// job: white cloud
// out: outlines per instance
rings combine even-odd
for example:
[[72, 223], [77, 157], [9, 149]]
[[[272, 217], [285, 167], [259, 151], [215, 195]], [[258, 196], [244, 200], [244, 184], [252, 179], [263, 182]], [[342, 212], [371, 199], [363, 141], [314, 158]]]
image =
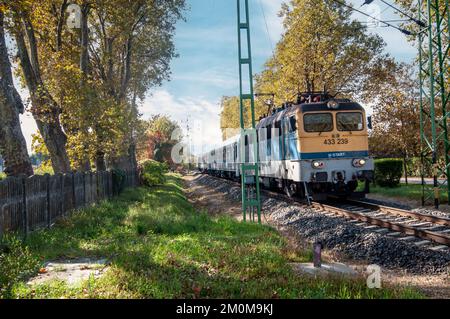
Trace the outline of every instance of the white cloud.
[[192, 143], [195, 148], [194, 153], [198, 154], [201, 149], [208, 149], [213, 145], [220, 143], [222, 139], [220, 127], [220, 101], [212, 102], [202, 97], [175, 97], [165, 90], [161, 89], [155, 92], [145, 100], [140, 110], [146, 120], [151, 116], [156, 114], [167, 115], [179, 123], [186, 134], [186, 124], [188, 120], [191, 128]]

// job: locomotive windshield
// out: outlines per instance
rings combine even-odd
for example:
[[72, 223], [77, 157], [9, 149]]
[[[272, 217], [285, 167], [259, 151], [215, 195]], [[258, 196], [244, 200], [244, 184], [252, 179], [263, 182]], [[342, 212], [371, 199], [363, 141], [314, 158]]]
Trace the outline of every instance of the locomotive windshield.
[[363, 117], [361, 113], [357, 112], [353, 112], [349, 113], [338, 113], [336, 117], [337, 121], [337, 127], [339, 131], [362, 131], [364, 126], [363, 123]]
[[306, 132], [314, 133], [315, 132], [329, 132], [333, 130], [333, 118], [331, 113], [317, 113], [315, 114], [306, 114], [304, 117], [304, 127]]

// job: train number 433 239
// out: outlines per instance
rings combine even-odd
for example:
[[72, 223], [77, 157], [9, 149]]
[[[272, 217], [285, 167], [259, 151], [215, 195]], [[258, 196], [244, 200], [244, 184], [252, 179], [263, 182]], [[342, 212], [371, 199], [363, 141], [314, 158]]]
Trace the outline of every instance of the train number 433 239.
[[325, 145], [344, 145], [349, 144], [349, 140], [346, 138], [340, 138], [336, 139], [326, 139], [324, 142]]

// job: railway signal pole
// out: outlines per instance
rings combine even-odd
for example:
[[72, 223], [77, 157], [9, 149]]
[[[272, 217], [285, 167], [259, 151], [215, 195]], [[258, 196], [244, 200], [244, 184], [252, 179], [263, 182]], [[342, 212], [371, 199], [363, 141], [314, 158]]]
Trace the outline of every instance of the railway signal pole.
[[[422, 172], [422, 204], [424, 205], [433, 198], [435, 207], [438, 208], [440, 203], [440, 190], [446, 190], [450, 201], [450, 185], [449, 181], [450, 171], [450, 145], [448, 133], [448, 121], [450, 117], [450, 23], [449, 0], [418, 0], [419, 21], [427, 20], [427, 27], [419, 32], [420, 87], [420, 116]], [[433, 185], [426, 184], [425, 179], [426, 168], [431, 166], [433, 173]], [[440, 179], [443, 175], [446, 179]]]
[[[261, 205], [260, 194], [259, 171], [259, 151], [256, 130], [256, 125], [254, 105], [255, 105], [253, 82], [251, 45], [249, 14], [249, 0], [237, 0], [237, 15], [239, 59], [240, 99], [241, 146], [240, 150], [242, 199], [243, 218], [246, 222], [248, 213], [250, 220], [255, 221], [256, 215], [259, 224], [261, 222]], [[251, 129], [247, 129], [245, 123], [245, 108], [250, 105], [251, 119]], [[253, 148], [253, 157], [251, 160], [249, 154], [245, 151], [247, 146], [250, 154], [250, 148]]]

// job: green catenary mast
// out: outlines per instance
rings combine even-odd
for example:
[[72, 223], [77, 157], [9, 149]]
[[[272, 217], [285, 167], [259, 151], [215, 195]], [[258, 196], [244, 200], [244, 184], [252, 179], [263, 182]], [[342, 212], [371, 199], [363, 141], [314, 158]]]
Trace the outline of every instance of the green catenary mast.
[[[241, 172], [242, 198], [243, 218], [246, 222], [248, 213], [251, 220], [255, 221], [257, 216], [258, 222], [261, 223], [261, 206], [260, 195], [259, 172], [259, 157], [257, 141], [256, 126], [254, 104], [254, 96], [252, 70], [252, 61], [249, 18], [249, 5], [248, 0], [237, 0], [237, 16], [239, 51], [239, 68], [240, 90], [240, 114], [241, 136], [241, 146], [240, 150]], [[251, 129], [247, 129], [245, 125], [245, 109], [249, 104], [250, 108], [252, 123]], [[245, 152], [245, 145], [248, 145], [249, 150], [253, 146], [253, 159], [250, 159], [249, 152]]]
[[[450, 184], [448, 180], [450, 173], [450, 146], [448, 134], [448, 121], [450, 117], [450, 35], [449, 31], [450, 23], [449, 0], [418, 0], [419, 20], [427, 20], [427, 27], [419, 32], [420, 87], [420, 123], [422, 150], [422, 183], [423, 187], [422, 204], [424, 205], [433, 198], [435, 207], [438, 208], [440, 203], [440, 191], [445, 189], [450, 200]], [[433, 170], [433, 186], [425, 183], [425, 168], [431, 166]], [[439, 178], [445, 176], [444, 180]]]

